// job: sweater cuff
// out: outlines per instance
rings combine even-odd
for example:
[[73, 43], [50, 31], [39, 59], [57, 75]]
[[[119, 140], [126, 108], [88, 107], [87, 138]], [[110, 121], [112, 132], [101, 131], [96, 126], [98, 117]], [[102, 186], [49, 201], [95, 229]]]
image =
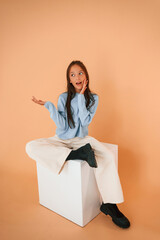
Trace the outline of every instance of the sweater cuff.
[[49, 101], [48, 101], [44, 104], [44, 108], [45, 106], [48, 110], [49, 108], [49, 106], [51, 102]]

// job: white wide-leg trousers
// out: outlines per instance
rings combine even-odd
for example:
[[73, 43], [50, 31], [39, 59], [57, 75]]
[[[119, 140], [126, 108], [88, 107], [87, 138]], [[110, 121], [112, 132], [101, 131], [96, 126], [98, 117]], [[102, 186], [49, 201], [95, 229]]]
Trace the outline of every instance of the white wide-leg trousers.
[[120, 203], [124, 202], [123, 192], [119, 177], [118, 172], [115, 161], [114, 156], [110, 150], [99, 141], [92, 137], [88, 135], [83, 138], [77, 137], [70, 139], [65, 140], [61, 139], [55, 134], [53, 137], [36, 139], [31, 141], [26, 144], [26, 151], [29, 157], [36, 161], [37, 161], [47, 167], [51, 170], [56, 174], [60, 174], [66, 161], [65, 161], [70, 152], [77, 149], [82, 146], [89, 142], [94, 152], [98, 167], [94, 169], [95, 176], [98, 188], [104, 203]]

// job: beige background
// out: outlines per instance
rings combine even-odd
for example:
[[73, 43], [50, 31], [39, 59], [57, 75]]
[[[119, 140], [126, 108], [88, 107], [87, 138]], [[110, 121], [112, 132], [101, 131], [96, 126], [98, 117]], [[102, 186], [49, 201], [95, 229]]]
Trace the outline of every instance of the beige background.
[[[160, 235], [160, 210], [159, 206], [160, 194], [160, 153], [159, 149], [160, 137], [160, 109], [159, 105], [160, 99], [160, 75], [159, 71], [160, 61], [160, 1], [152, 0], [91, 0], [36, 1], [0, 0], [1, 30], [1, 69], [0, 73], [1, 135], [0, 167], [1, 171], [1, 194], [0, 215], [1, 227], [0, 232], [3, 239], [62, 239], [97, 239], [101, 234], [101, 239], [151, 239], [158, 239]], [[28, 141], [43, 137], [50, 137], [54, 135], [56, 127], [54, 122], [50, 119], [49, 112], [42, 106], [36, 104], [31, 101], [32, 95], [45, 101], [50, 100], [57, 106], [58, 95], [66, 89], [66, 70], [71, 60], [81, 60], [87, 67], [90, 77], [90, 88], [100, 96], [99, 105], [94, 119], [89, 127], [89, 134], [99, 140], [104, 142], [118, 144], [119, 148], [119, 174], [124, 193], [124, 203], [118, 205], [120, 210], [129, 218], [132, 226], [128, 229], [121, 229], [112, 222], [110, 217], [101, 213], [84, 228], [82, 228], [40, 205], [38, 201], [38, 191], [36, 167], [36, 163], [28, 157], [25, 151], [25, 145]]]

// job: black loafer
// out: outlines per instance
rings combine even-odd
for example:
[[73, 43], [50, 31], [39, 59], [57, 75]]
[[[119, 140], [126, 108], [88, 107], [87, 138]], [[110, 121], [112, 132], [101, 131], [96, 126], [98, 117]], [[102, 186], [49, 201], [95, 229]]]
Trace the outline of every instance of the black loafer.
[[121, 212], [119, 210], [116, 204], [108, 203], [104, 204], [103, 202], [100, 208], [100, 209], [104, 214], [109, 215], [112, 217], [112, 221], [118, 226], [122, 228], [126, 228], [130, 227], [130, 223], [126, 216]]
[[91, 149], [88, 153], [87, 158], [87, 162], [91, 168], [92, 167], [97, 168], [98, 167], [95, 157], [94, 151], [92, 150]]
[[84, 160], [86, 160], [90, 167], [96, 168], [98, 167], [95, 156], [94, 152], [90, 144], [91, 143], [88, 143], [84, 146], [83, 147], [82, 152], [86, 154], [86, 156]]

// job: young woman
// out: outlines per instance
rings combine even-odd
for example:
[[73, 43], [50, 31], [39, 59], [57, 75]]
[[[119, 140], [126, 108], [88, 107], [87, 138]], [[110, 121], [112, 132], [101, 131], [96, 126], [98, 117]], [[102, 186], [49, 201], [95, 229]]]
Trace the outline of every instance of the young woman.
[[118, 226], [124, 228], [128, 228], [130, 225], [128, 218], [119, 210], [116, 204], [124, 201], [123, 193], [114, 157], [108, 148], [95, 138], [88, 135], [88, 126], [91, 122], [96, 112], [99, 99], [98, 95], [90, 91], [89, 84], [89, 74], [84, 64], [80, 61], [72, 61], [69, 65], [66, 72], [67, 82], [67, 91], [59, 95], [57, 109], [52, 102], [46, 101], [38, 100], [33, 96], [32, 101], [45, 107], [50, 112], [50, 116], [56, 125], [56, 133], [53, 137], [47, 138], [42, 138], [31, 141], [26, 144], [26, 153], [33, 159], [40, 162], [51, 169], [55, 174], [60, 174], [66, 161], [80, 159], [84, 160], [88, 163], [90, 167], [93, 167], [98, 187], [103, 200], [100, 209], [103, 213], [111, 216], [113, 222]]

